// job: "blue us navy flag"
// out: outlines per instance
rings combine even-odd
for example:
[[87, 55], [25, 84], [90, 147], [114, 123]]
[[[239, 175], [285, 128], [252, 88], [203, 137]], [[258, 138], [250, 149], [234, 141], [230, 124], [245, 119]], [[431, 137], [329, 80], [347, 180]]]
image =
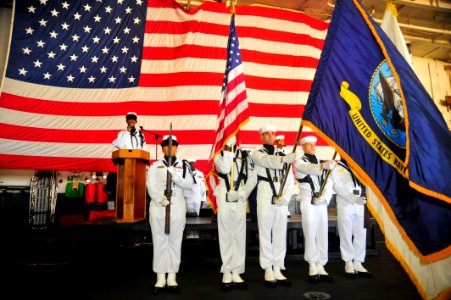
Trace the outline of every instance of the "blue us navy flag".
[[[337, 2], [324, 47], [303, 116], [302, 124], [310, 127], [337, 149], [341, 156], [345, 158], [373, 190], [382, 203], [369, 203], [369, 207], [384, 231], [395, 230], [401, 238], [397, 240], [387, 239], [387, 245], [407, 269], [422, 294], [429, 299], [430, 291], [417, 276], [417, 269], [410, 265], [410, 259], [403, 255], [405, 250], [413, 254], [420, 264], [429, 264], [443, 260], [450, 267], [451, 217], [451, 182], [449, 178], [451, 171], [451, 136], [441, 114], [411, 68], [379, 26], [363, 9], [357, 0], [343, 0]], [[442, 293], [440, 289], [431, 292], [436, 295]], [[391, 228], [386, 221], [394, 224]]]

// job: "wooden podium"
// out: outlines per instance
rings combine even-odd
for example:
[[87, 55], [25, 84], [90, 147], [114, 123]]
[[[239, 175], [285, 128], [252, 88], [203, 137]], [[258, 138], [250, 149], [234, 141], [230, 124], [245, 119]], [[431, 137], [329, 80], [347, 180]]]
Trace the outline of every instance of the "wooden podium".
[[120, 149], [113, 152], [112, 155], [113, 163], [118, 166], [117, 177], [116, 202], [116, 216], [115, 221], [122, 223], [132, 223], [141, 221], [146, 219], [146, 167], [149, 163], [150, 153], [139, 149]]

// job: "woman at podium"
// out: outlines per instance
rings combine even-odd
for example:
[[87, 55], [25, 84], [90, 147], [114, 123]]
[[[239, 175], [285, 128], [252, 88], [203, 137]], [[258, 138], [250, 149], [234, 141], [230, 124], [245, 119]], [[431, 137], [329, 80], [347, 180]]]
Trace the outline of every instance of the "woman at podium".
[[134, 112], [129, 112], [126, 116], [126, 120], [127, 126], [126, 130], [120, 131], [116, 139], [112, 143], [116, 148], [121, 149], [138, 149], [145, 150], [146, 146], [146, 142], [144, 134], [140, 132], [138, 128], [136, 128], [137, 120], [137, 114]]
[[157, 280], [152, 293], [159, 294], [167, 288], [169, 292], [176, 294], [180, 294], [180, 288], [176, 280], [176, 274], [178, 273], [181, 260], [181, 251], [183, 235], [186, 222], [186, 217], [187, 207], [184, 194], [187, 190], [191, 190], [194, 181], [189, 164], [176, 158], [178, 145], [177, 138], [173, 136], [164, 136], [160, 145], [164, 154], [164, 158], [153, 163], [148, 170], [146, 184], [148, 193], [151, 198], [149, 209], [149, 221], [152, 235], [153, 251], [153, 270], [157, 275]]

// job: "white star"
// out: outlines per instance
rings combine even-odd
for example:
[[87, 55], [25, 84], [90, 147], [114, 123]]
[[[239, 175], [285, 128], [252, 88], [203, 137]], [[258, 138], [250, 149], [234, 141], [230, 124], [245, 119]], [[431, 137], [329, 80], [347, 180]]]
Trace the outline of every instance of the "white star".
[[141, 20], [140, 19], [136, 17], [135, 19], [134, 17], [134, 24], [140, 24]]
[[55, 17], [58, 17], [59, 12], [55, 9], [51, 10], [53, 11], [50, 11], [51, 15]]
[[70, 25], [65, 22], [66, 23], [61, 24], [62, 29], [64, 30], [68, 30], [70, 26]]
[[111, 29], [109, 27], [105, 27], [107, 28], [104, 28], [104, 33], [106, 34], [110, 34], [111, 33]]
[[112, 9], [110, 6], [107, 6], [105, 9], [106, 13], [111, 13]]
[[123, 4], [123, 1], [125, 0], [118, 0], [117, 3], [119, 4]]
[[98, 57], [97, 56], [93, 56], [91, 59], [92, 63], [97, 63], [98, 61]]
[[97, 15], [95, 16], [94, 17], [94, 21], [96, 22], [100, 22], [102, 18], [98, 15]]
[[89, 33], [91, 32], [92, 28], [88, 27], [90, 26], [86, 26], [82, 29], [84, 29], [84, 32]]
[[96, 37], [92, 38], [94, 44], [95, 43], [99, 43], [100, 39], [98, 36], [94, 36]]
[[43, 19], [39, 20], [40, 27], [41, 26], [45, 27], [47, 23], [48, 22], [44, 19]]
[[62, 3], [62, 6], [64, 9], [68, 9], [69, 7], [69, 3], [67, 3], [66, 1]]
[[41, 0], [39, 1], [42, 5], [46, 5], [47, 4], [47, 0]]
[[88, 4], [87, 3], [84, 7], [84, 10], [88, 12], [90, 11], [92, 7]]
[[34, 31], [31, 27], [29, 27], [25, 29], [26, 34], [28, 35], [32, 35]]
[[114, 76], [112, 76], [108, 78], [108, 80], [110, 83], [114, 83], [116, 79]]
[[37, 43], [37, 47], [39, 47], [43, 48], [45, 44], [45, 42], [41, 40], [40, 40], [35, 43]]
[[36, 9], [35, 7], [31, 6], [29, 7], [28, 8], [28, 12], [31, 13], [35, 13]]
[[65, 76], [67, 77], [67, 81], [70, 82], [74, 82], [72, 81], [76, 78], [74, 77], [70, 74], [69, 76]]
[[132, 38], [133, 43], [138, 43], [140, 39], [139, 37], [135, 36], [136, 37]]
[[82, 47], [82, 52], [87, 53], [89, 51], [89, 47], [85, 45]]
[[120, 73], [126, 73], [127, 69], [125, 66], [123, 66], [119, 69], [120, 71]]
[[144, 3], [140, 0], [136, 0], [136, 4], [140, 6], [141, 5]]
[[114, 44], [118, 44], [120, 42], [120, 38], [116, 37], [113, 39], [113, 42]]
[[19, 68], [19, 75], [27, 76], [26, 75], [26, 74], [28, 71], [24, 69], [26, 68], [21, 68], [20, 70]]
[[79, 69], [80, 73], [86, 73], [87, 69], [85, 66], [81, 66]]
[[57, 69], [60, 71], [63, 71], [65, 69], [65, 65], [64, 65], [61, 63], [57, 65]]
[[33, 62], [34, 66], [37, 68], [41, 68], [42, 62], [41, 62], [38, 60], [37, 60]]
[[51, 52], [47, 53], [49, 59], [54, 59], [56, 54], [56, 52], [55, 54], [52, 50]]
[[136, 78], [135, 78], [132, 76], [131, 75], [128, 79], [130, 83], [133, 83], [134, 82]]
[[77, 12], [78, 13], [74, 14], [74, 19], [76, 20], [80, 20], [81, 19], [81, 15]]
[[115, 19], [115, 23], [118, 24], [119, 24], [123, 21], [122, 20], [120, 17], [116, 17]]
[[126, 27], [125, 27], [123, 31], [124, 31], [124, 34], [129, 34], [130, 32], [130, 28]]
[[71, 61], [77, 61], [78, 57], [75, 53], [71, 55], [70, 58]]
[[108, 54], [109, 50], [106, 46], [100, 50], [105, 54]]
[[61, 51], [66, 51], [68, 46], [63, 43], [64, 44], [62, 44], [59, 46]]
[[126, 14], [130, 14], [132, 11], [133, 10], [129, 7], [128, 6], [125, 10]]
[[128, 48], [124, 46], [125, 47], [121, 48], [122, 53], [125, 54], [128, 52], [129, 48]]
[[96, 78], [91, 75], [88, 79], [89, 82], [92, 83], [94, 82]]
[[117, 56], [113, 56], [112, 58], [111, 56], [111, 61], [113, 62], [117, 62], [118, 61], [118, 57]]
[[105, 66], [103, 66], [100, 68], [100, 72], [102, 73], [106, 73], [107, 69]]
[[138, 61], [138, 57], [136, 57], [135, 54], [132, 58], [131, 56], [131, 61], [133, 62], [137, 62]]
[[44, 74], [42, 75], [44, 75], [44, 79], [46, 79], [50, 80], [51, 74], [47, 72]]
[[58, 33], [54, 31], [52, 31], [51, 33], [50, 31], [50, 36], [51, 38], [55, 38], [56, 39], [58, 35]]
[[72, 36], [72, 40], [74, 41], [78, 41], [80, 37], [81, 36], [79, 36], [76, 34]]
[[23, 54], [28, 55], [30, 55], [32, 51], [27, 46], [26, 48], [22, 48], [23, 52]]

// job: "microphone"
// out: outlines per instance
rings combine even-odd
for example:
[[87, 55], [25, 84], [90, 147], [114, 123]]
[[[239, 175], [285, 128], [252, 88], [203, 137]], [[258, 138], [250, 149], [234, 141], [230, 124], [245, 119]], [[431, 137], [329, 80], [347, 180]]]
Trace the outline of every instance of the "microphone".
[[134, 126], [130, 129], [132, 130], [130, 131], [132, 135], [136, 132], [136, 128]]
[[144, 130], [143, 126], [139, 126], [140, 129], [143, 130]]

